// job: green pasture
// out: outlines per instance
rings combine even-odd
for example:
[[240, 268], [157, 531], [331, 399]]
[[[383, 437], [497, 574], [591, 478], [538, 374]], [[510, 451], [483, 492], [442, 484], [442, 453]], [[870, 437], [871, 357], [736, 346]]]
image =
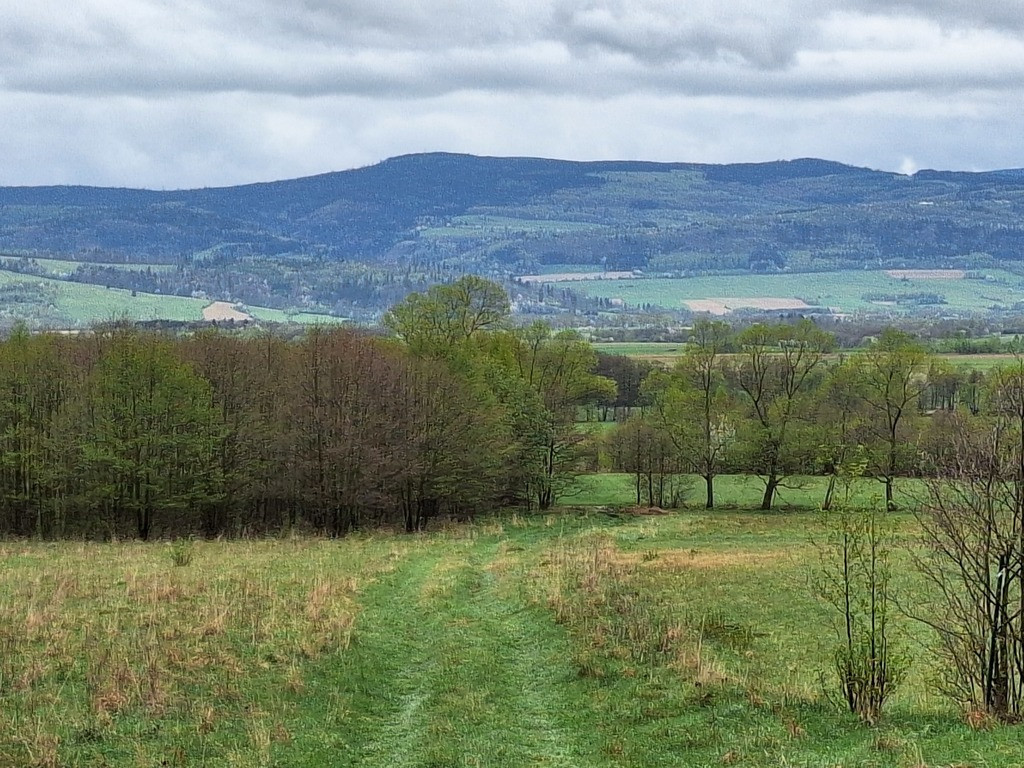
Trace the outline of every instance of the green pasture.
[[[592, 345], [600, 352], [671, 364], [677, 358], [686, 352], [686, 344], [675, 342], [599, 342]], [[1013, 363], [1017, 360], [1017, 356], [1010, 353], [990, 353], [968, 354], [944, 353], [935, 355], [936, 358], [957, 367], [973, 370], [986, 371]], [[858, 350], [849, 350], [843, 354], [856, 354]]]
[[596, 351], [608, 354], [642, 358], [659, 357], [673, 357], [681, 355], [686, 351], [686, 344], [677, 342], [598, 342], [593, 344]]
[[[985, 311], [995, 308], [1005, 308], [1024, 300], [1024, 278], [999, 270], [985, 270], [991, 280], [957, 279], [900, 279], [888, 276], [884, 271], [852, 270], [816, 273], [724, 275], [686, 278], [642, 278], [619, 280], [592, 280], [573, 282], [572, 288], [590, 296], [621, 299], [630, 306], [649, 304], [670, 308], [681, 308], [686, 300], [717, 298], [797, 298], [812, 306], [827, 307], [846, 313], [866, 312], [953, 311]], [[945, 298], [946, 304], [918, 307], [881, 305], [864, 300], [864, 294], [888, 294], [937, 293]]]
[[[31, 327], [77, 328], [118, 319], [139, 320], [202, 321], [202, 309], [209, 304], [209, 300], [169, 295], [160, 295], [47, 278], [0, 270], [0, 317], [24, 321]], [[256, 319], [272, 322], [318, 323], [343, 322], [342, 318], [306, 313], [291, 313], [277, 309], [250, 307], [249, 311]]]
[[600, 274], [604, 271], [602, 267], [590, 264], [577, 264], [557, 263], [555, 264], [545, 264], [539, 265], [533, 270], [534, 274], [543, 275], [547, 274], [586, 273]]
[[[110, 288], [88, 284], [70, 282], [9, 272], [0, 271], [0, 289], [25, 288], [44, 292], [45, 304], [41, 306], [35, 298], [21, 307], [16, 307], [17, 311], [24, 314], [20, 318], [32, 325], [42, 312], [49, 312], [67, 327], [77, 327], [122, 318], [141, 320], [163, 319], [180, 321], [201, 320], [203, 307], [210, 302], [192, 298], [138, 293], [134, 297], [130, 290]], [[18, 304], [15, 294], [11, 304]]]
[[[761, 513], [745, 508], [708, 513], [694, 508], [653, 517], [589, 508], [485, 519], [420, 535], [366, 534], [332, 541], [297, 538], [251, 542], [67, 544], [0, 542], [0, 765], [12, 768], [48, 766], [234, 766], [485, 767], [827, 766], [832, 767], [1017, 766], [1024, 751], [1024, 728], [987, 723], [974, 730], [933, 686], [940, 670], [926, 628], [896, 615], [894, 641], [910, 663], [881, 723], [862, 726], [832, 698], [833, 624], [811, 591], [825, 529], [822, 514], [808, 511]], [[911, 604], [925, 589], [902, 548], [895, 554], [895, 590]], [[914, 547], [915, 527], [910, 516], [892, 517], [898, 546]], [[731, 492], [744, 505], [747, 491], [738, 481]]]
[[246, 305], [246, 311], [256, 319], [268, 322], [285, 323], [295, 323], [304, 325], [339, 324], [346, 322], [346, 318], [322, 314], [303, 312], [292, 312], [284, 310], [261, 307], [254, 307]]
[[[579, 476], [560, 498], [561, 503], [580, 506], [622, 506], [636, 504], [635, 475], [627, 473], [598, 473]], [[760, 503], [764, 488], [762, 481], [754, 475], [720, 475], [715, 480], [715, 504], [722, 509], [756, 509]], [[821, 476], [795, 476], [787, 479], [777, 493], [776, 510], [813, 510], [819, 508], [824, 498], [829, 478]], [[862, 479], [853, 487], [851, 498], [856, 505], [884, 504], [884, 485], [872, 479]], [[910, 505], [923, 491], [918, 481], [910, 479], [897, 479], [895, 486], [896, 504]], [[704, 479], [691, 475], [686, 480], [684, 502], [687, 506], [703, 507], [705, 499]]]

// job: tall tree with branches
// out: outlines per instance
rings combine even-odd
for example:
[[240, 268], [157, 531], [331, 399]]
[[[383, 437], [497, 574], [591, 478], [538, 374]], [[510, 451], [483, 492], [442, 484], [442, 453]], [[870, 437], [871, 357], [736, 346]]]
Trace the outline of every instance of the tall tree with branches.
[[970, 424], [965, 417], [957, 417], [950, 430], [948, 449], [939, 457], [924, 500], [916, 509], [923, 536], [923, 553], [917, 559], [918, 567], [933, 587], [933, 603], [913, 608], [912, 614], [934, 628], [946, 663], [945, 691], [963, 704], [1004, 720], [1015, 720], [1024, 714], [1024, 360], [993, 375], [988, 392], [987, 409], [979, 424]]

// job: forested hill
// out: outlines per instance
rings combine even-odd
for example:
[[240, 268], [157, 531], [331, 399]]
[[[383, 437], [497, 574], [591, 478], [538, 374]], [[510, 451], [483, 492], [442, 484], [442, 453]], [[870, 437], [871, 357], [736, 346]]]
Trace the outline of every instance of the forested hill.
[[[339, 280], [377, 280], [383, 272], [422, 276], [472, 271], [492, 274], [533, 272], [553, 264], [576, 264], [672, 273], [715, 270], [792, 271], [858, 266], [977, 267], [1024, 258], [1024, 170], [975, 173], [925, 171], [906, 176], [811, 159], [755, 164], [715, 165], [638, 162], [574, 162], [528, 158], [493, 158], [439, 153], [402, 156], [365, 168], [298, 179], [223, 188], [170, 191], [69, 187], [0, 188], [0, 253], [96, 262], [163, 263], [188, 268], [133, 287], [170, 293], [200, 289], [273, 305], [278, 293], [316, 293], [315, 284], [296, 288], [294, 275], [322, 274], [327, 264]], [[232, 286], [217, 285], [227, 267], [234, 269]], [[313, 297], [325, 307], [336, 297], [327, 294]]]

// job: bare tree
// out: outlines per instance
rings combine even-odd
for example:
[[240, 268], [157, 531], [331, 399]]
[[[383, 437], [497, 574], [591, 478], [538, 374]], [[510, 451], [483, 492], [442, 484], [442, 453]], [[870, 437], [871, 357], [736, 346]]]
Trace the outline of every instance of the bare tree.
[[992, 392], [993, 412], [981, 429], [971, 427], [962, 417], [952, 426], [950, 449], [943, 455], [934, 478], [927, 485], [927, 497], [916, 511], [923, 533], [923, 552], [917, 556], [917, 565], [932, 587], [934, 597], [909, 611], [935, 630], [946, 665], [945, 692], [967, 706], [1007, 721], [1019, 718], [1024, 697], [1024, 595], [1024, 430], [1023, 371], [996, 382]]
[[849, 710], [866, 722], [873, 723], [879, 719], [886, 701], [901, 680], [905, 664], [893, 646], [889, 622], [892, 603], [890, 554], [893, 544], [892, 527], [885, 508], [853, 506], [850, 499], [853, 484], [862, 477], [868, 463], [862, 450], [858, 451], [837, 469], [835, 474], [842, 486], [841, 498], [832, 510], [823, 510], [826, 535], [818, 544], [820, 567], [814, 586], [819, 597], [832, 607], [838, 643], [834, 657], [834, 668], [844, 702]]

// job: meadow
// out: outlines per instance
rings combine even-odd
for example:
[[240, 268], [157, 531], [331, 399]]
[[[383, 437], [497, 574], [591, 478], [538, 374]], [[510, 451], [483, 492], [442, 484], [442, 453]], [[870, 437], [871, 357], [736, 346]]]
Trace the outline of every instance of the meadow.
[[[629, 307], [648, 304], [670, 308], [684, 308], [686, 301], [728, 297], [743, 299], [761, 299], [771, 297], [799, 299], [810, 305], [830, 308], [842, 313], [879, 312], [905, 313], [912, 311], [961, 311], [980, 312], [1012, 306], [1024, 298], [1024, 278], [1001, 270], [985, 270], [988, 279], [935, 279], [890, 277], [885, 271], [848, 270], [837, 272], [723, 275], [686, 278], [641, 278], [609, 281], [591, 280], [573, 282], [572, 288], [590, 296], [623, 300]], [[947, 303], [922, 306], [893, 306], [866, 300], [865, 294], [896, 294], [939, 293]]]
[[[824, 531], [813, 482], [783, 501], [783, 512], [750, 512], [756, 480], [724, 477], [720, 487], [725, 509], [711, 512], [689, 508], [662, 515], [635, 515], [623, 490], [628, 475], [586, 477], [590, 495], [553, 514], [510, 515], [440, 528], [424, 535], [360, 534], [336, 541], [291, 537], [257, 542], [0, 544], [0, 765], [9, 766], [545, 766], [1014, 766], [1024, 751], [1024, 730], [988, 723], [974, 729], [931, 687], [938, 671], [922, 626], [897, 618], [897, 643], [912, 662], [883, 722], [869, 728], [841, 710], [829, 693], [834, 626], [810, 588]], [[923, 589], [903, 554], [897, 556], [897, 587], [905, 600]], [[912, 546], [916, 529], [910, 516], [895, 515], [898, 541]], [[861, 499], [875, 498], [879, 484], [864, 482]]]
[[[605, 354], [622, 355], [665, 365], [671, 365], [686, 352], [687, 344], [678, 342], [598, 342], [593, 344], [595, 350]], [[933, 356], [956, 367], [961, 367], [971, 370], [987, 371], [1014, 362], [1017, 358], [1013, 353], [990, 353], [968, 354], [942, 353]]]
[[[182, 296], [160, 295], [42, 277], [0, 270], [0, 289], [5, 297], [0, 314], [24, 321], [31, 327], [79, 328], [119, 319], [139, 321], [162, 320], [190, 322], [203, 320], [203, 308], [210, 304], [209, 300]], [[304, 313], [290, 313], [280, 309], [248, 307], [249, 312], [255, 319], [271, 322], [323, 323], [341, 322], [342, 318]]]

